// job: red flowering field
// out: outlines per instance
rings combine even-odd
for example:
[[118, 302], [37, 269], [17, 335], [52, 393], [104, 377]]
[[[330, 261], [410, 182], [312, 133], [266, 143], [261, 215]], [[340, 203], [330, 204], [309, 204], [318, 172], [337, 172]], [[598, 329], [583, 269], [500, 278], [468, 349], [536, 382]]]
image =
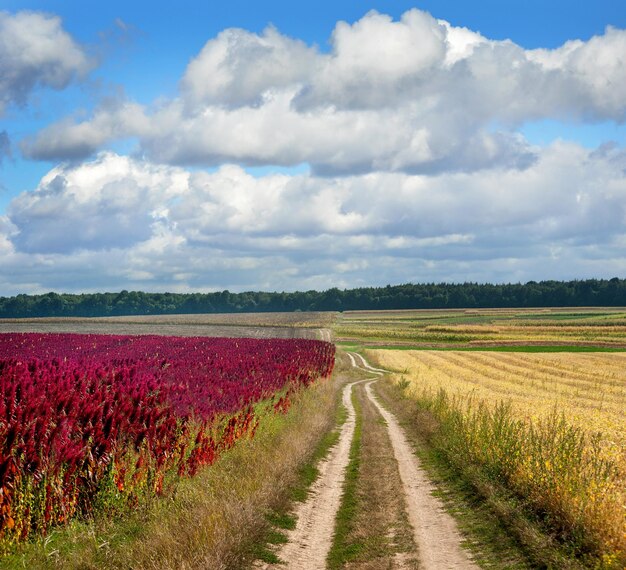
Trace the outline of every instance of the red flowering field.
[[23, 333], [0, 335], [0, 540], [6, 544], [22, 540], [78, 517], [136, 506], [144, 497], [167, 493], [179, 477], [193, 476], [200, 467], [211, 465], [241, 437], [251, 437], [265, 414], [286, 413], [292, 392], [332, 373], [335, 346], [321, 341], [297, 339], [236, 339], [226, 338]]

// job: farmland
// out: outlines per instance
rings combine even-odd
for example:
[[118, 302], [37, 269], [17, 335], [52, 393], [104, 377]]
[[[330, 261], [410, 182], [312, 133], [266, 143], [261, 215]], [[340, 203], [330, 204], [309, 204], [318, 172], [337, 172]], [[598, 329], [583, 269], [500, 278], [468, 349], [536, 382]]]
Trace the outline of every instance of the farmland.
[[158, 334], [174, 336], [196, 336], [258, 338], [320, 338], [319, 329], [330, 327], [334, 319], [334, 313], [311, 312], [307, 313], [294, 312], [288, 313], [208, 314], [188, 315], [159, 315], [87, 318], [73, 317], [56, 317], [17, 319], [0, 319], [0, 332], [39, 332], [134, 335], [141, 334]]
[[424, 390], [433, 395], [445, 389], [451, 397], [471, 397], [477, 401], [483, 401], [493, 407], [503, 400], [507, 401], [518, 416], [535, 421], [549, 416], [555, 408], [565, 413], [568, 421], [577, 427], [604, 434], [603, 444], [612, 455], [626, 450], [626, 353], [527, 353], [431, 351], [372, 351], [373, 358], [381, 365], [396, 371], [397, 376], [410, 382], [409, 394], [415, 395]]
[[[403, 557], [409, 568], [461, 550], [462, 540], [473, 546], [462, 567], [519, 568], [622, 568], [624, 561], [624, 489], [626, 485], [626, 312], [622, 309], [567, 309], [313, 313], [35, 319], [1, 322], [2, 426], [18, 428], [5, 435], [2, 523], [9, 567], [84, 567], [118, 568], [247, 567], [256, 559], [299, 565], [302, 559], [331, 567], [379, 567]], [[396, 416], [452, 512], [463, 513], [461, 534], [419, 525], [443, 507], [425, 507], [411, 520], [409, 506], [420, 500], [399, 473], [398, 442], [388, 429], [393, 421], [381, 420], [375, 399]], [[285, 536], [281, 526], [265, 535], [287, 542], [284, 548], [253, 549], [254, 543], [263, 543], [268, 513], [272, 521], [294, 521], [295, 529]], [[331, 338], [330, 328], [339, 345], [338, 372], [331, 383], [315, 381], [330, 374], [335, 359], [333, 344], [310, 339]], [[319, 471], [308, 462], [327, 453], [331, 467]], [[496, 519], [500, 525], [491, 538], [479, 534]], [[333, 436], [331, 424], [347, 412], [347, 419]], [[289, 498], [298, 484], [302, 511]], [[469, 497], [456, 496], [455, 485], [471, 489]], [[314, 485], [330, 494], [305, 491], [318, 475]], [[358, 361], [359, 354], [389, 374]], [[401, 460], [408, 463], [412, 452], [406, 444]], [[116, 545], [117, 535], [134, 537]], [[345, 409], [337, 408], [340, 388]]]
[[240, 439], [252, 437], [265, 416], [288, 411], [294, 391], [332, 373], [335, 349], [331, 344], [313, 340], [247, 339], [187, 337], [16, 333], [0, 335], [0, 438], [3, 442], [0, 464], [0, 536], [4, 547], [81, 517], [124, 510], [139, 504], [146, 497], [171, 493], [178, 479], [195, 475], [201, 467], [211, 465]]
[[417, 311], [349, 312], [342, 313], [335, 328], [336, 337], [340, 342], [373, 345], [388, 345], [433, 348], [471, 348], [529, 346], [579, 346], [626, 349], [626, 312], [621, 308], [605, 309], [577, 308], [573, 309], [523, 309], [469, 310], [421, 310]]
[[555, 309], [540, 311], [404, 311], [380, 313], [345, 313], [334, 333], [345, 346], [366, 347], [363, 353], [375, 364], [391, 371], [390, 380], [400, 395], [412, 401], [437, 425], [432, 443], [462, 477], [504, 487], [521, 501], [521, 510], [535, 514], [584, 565], [621, 569], [626, 555], [624, 506], [626, 502], [626, 357], [624, 346], [626, 327], [623, 310], [569, 310]]

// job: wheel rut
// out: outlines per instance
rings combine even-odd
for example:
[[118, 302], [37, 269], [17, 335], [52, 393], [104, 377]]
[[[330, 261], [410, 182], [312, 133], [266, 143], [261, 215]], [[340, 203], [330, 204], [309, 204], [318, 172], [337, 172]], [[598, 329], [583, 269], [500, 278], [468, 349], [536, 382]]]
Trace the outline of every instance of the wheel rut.
[[335, 519], [340, 505], [346, 470], [349, 460], [349, 452], [355, 429], [356, 415], [351, 397], [354, 385], [366, 380], [348, 383], [343, 389], [342, 402], [347, 411], [347, 418], [341, 429], [338, 442], [331, 450], [327, 458], [318, 465], [319, 475], [311, 487], [307, 501], [299, 505], [295, 512], [297, 523], [295, 529], [287, 533], [288, 541], [276, 554], [285, 564], [260, 566], [264, 568], [276, 568], [298, 570], [322, 570], [326, 568], [326, 559], [332, 543]]
[[[365, 385], [367, 395], [385, 421], [403, 485], [405, 503], [408, 511], [409, 519], [414, 531], [414, 539], [418, 548], [420, 567], [425, 570], [446, 570], [450, 569], [471, 570], [480, 568], [471, 560], [469, 555], [461, 546], [462, 539], [454, 519], [446, 512], [443, 503], [432, 494], [436, 489], [423, 470], [395, 416], [384, 408], [377, 399], [372, 390], [372, 381]], [[372, 366], [358, 353], [348, 353], [353, 365], [368, 373], [382, 376], [386, 371]]]
[[[435, 488], [426, 475], [396, 418], [381, 405], [372, 390], [372, 386], [386, 371], [371, 366], [360, 354], [346, 352], [352, 366], [365, 374], [366, 378], [346, 385], [343, 389], [342, 400], [347, 412], [347, 419], [341, 429], [338, 442], [331, 450], [328, 456], [318, 467], [320, 474], [312, 486], [307, 500], [296, 508], [297, 524], [295, 529], [287, 533], [288, 542], [276, 553], [283, 563], [279, 565], [263, 565], [262, 568], [284, 568], [296, 570], [322, 570], [326, 568], [326, 560], [332, 545], [336, 518], [341, 502], [347, 465], [356, 422], [356, 415], [351, 399], [353, 387], [357, 384], [364, 383], [365, 394], [385, 422], [403, 490], [402, 497], [418, 553], [419, 567], [423, 570], [473, 570], [478, 568], [469, 555], [461, 546], [462, 538], [453, 519], [445, 510], [442, 502], [432, 494]], [[392, 568], [406, 568], [399, 558]]]

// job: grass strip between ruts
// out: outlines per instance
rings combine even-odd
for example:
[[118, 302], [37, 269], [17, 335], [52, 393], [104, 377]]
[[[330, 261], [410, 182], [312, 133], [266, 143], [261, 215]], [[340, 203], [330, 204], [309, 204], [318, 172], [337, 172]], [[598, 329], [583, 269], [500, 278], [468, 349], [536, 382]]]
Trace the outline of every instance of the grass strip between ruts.
[[355, 517], [357, 505], [357, 487], [360, 464], [360, 453], [362, 434], [362, 413], [360, 403], [353, 388], [351, 398], [355, 411], [355, 425], [353, 439], [350, 446], [349, 461], [346, 471], [341, 502], [336, 518], [333, 540], [327, 559], [328, 569], [333, 570], [341, 568], [347, 562], [359, 554], [359, 545], [350, 543], [348, 539]]

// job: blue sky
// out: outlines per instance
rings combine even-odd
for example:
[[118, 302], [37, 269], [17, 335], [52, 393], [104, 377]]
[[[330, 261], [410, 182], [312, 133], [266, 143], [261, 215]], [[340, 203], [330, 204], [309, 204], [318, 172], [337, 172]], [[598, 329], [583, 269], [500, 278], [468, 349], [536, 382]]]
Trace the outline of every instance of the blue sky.
[[[75, 1], [22, 2], [4, 1], [3, 25], [17, 34], [34, 53], [48, 40], [59, 48], [37, 67], [0, 42], [9, 69], [0, 69], [0, 101], [0, 242], [0, 295], [34, 291], [139, 288], [149, 290], [290, 289], [434, 280], [508, 281], [621, 275], [623, 271], [624, 220], [616, 214], [623, 209], [626, 80], [624, 76], [626, 5], [621, 2], [457, 1], [321, 2], [306, 5], [290, 2], [125, 2], [87, 3]], [[539, 211], [520, 204], [559, 186], [565, 194], [550, 196]], [[483, 206], [470, 223], [454, 208], [465, 201]], [[518, 194], [504, 196], [496, 180], [508, 180]], [[255, 207], [273, 222], [264, 224], [253, 218]], [[137, 216], [123, 213], [124, 208], [138, 208]], [[69, 222], [79, 229], [63, 233]], [[299, 213], [304, 203], [310, 216]]]

